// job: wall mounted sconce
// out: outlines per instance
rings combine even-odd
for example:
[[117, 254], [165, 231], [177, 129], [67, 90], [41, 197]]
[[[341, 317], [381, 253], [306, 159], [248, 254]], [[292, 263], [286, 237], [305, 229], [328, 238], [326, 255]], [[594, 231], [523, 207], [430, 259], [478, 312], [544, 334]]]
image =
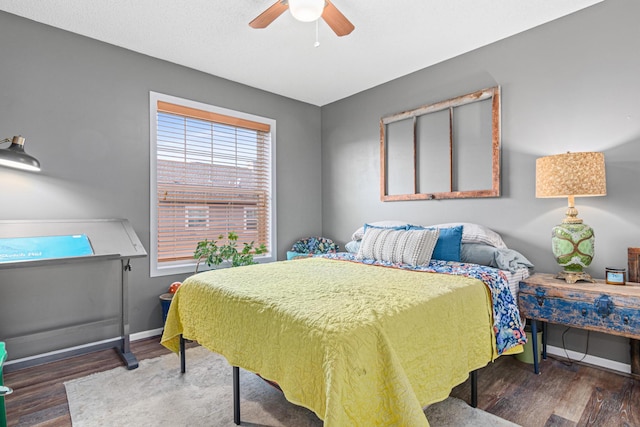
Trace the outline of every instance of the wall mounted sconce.
[[577, 217], [578, 212], [575, 206], [575, 197], [596, 196], [606, 196], [606, 179], [604, 154], [595, 152], [576, 152], [549, 156], [536, 159], [536, 198], [561, 197], [568, 197], [568, 209], [562, 223], [554, 227], [552, 233], [552, 247], [557, 263], [565, 269], [558, 274], [557, 278], [565, 279], [567, 283], [574, 283], [579, 280], [588, 281], [595, 281], [582, 269], [589, 266], [594, 256], [594, 246], [595, 238], [593, 229]]
[[24, 170], [31, 171], [40, 171], [40, 162], [35, 158], [26, 153], [24, 149], [25, 138], [21, 136], [14, 136], [12, 140], [8, 138], [0, 141], [0, 143], [11, 142], [10, 146], [0, 150], [0, 165]]

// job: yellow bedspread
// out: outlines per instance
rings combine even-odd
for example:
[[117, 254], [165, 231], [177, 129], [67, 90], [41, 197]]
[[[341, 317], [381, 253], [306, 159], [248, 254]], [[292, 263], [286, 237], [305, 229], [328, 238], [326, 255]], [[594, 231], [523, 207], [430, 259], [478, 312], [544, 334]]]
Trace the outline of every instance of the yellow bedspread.
[[310, 258], [204, 272], [188, 278], [175, 295], [169, 311], [161, 343], [173, 351], [178, 351], [180, 334], [225, 357], [231, 365], [239, 366], [278, 383], [289, 401], [310, 408], [323, 420], [326, 427], [347, 426], [428, 426], [422, 407], [446, 398], [454, 386], [466, 380], [470, 371], [482, 367], [495, 358], [495, 341], [492, 331], [491, 299], [484, 284], [479, 280], [457, 276], [411, 271], [317, 258]]

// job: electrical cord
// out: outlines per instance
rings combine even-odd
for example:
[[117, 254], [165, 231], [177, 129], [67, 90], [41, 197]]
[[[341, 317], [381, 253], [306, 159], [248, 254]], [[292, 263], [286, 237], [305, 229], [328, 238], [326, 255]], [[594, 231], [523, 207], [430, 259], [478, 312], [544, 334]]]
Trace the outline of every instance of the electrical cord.
[[571, 366], [573, 363], [580, 362], [584, 361], [588, 353], [589, 345], [590, 332], [591, 331], [587, 330], [587, 339], [586, 346], [584, 354], [580, 360], [573, 360], [569, 357], [565, 342], [565, 336], [567, 332], [571, 329], [573, 328], [569, 327], [568, 327], [563, 331], [562, 336], [562, 344], [565, 355], [568, 362], [561, 361], [561, 362], [567, 366]]

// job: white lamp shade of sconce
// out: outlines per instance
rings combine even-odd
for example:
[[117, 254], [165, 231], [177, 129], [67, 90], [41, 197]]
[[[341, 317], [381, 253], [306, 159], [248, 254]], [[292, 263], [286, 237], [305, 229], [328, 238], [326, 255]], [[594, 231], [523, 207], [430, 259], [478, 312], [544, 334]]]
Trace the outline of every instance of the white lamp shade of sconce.
[[288, 2], [290, 11], [294, 18], [303, 22], [311, 22], [316, 20], [321, 17], [325, 6], [325, 0], [289, 0]]

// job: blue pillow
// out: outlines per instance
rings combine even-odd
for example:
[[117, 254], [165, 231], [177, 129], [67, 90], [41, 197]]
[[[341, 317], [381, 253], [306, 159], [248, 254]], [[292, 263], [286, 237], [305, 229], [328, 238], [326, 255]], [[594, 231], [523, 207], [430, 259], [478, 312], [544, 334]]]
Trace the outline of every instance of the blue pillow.
[[[461, 262], [461, 245], [463, 226], [458, 226], [447, 228], [439, 228], [439, 236], [431, 258], [437, 260]], [[436, 229], [433, 227], [426, 227], [411, 225], [407, 227], [408, 230], [417, 229]]]

